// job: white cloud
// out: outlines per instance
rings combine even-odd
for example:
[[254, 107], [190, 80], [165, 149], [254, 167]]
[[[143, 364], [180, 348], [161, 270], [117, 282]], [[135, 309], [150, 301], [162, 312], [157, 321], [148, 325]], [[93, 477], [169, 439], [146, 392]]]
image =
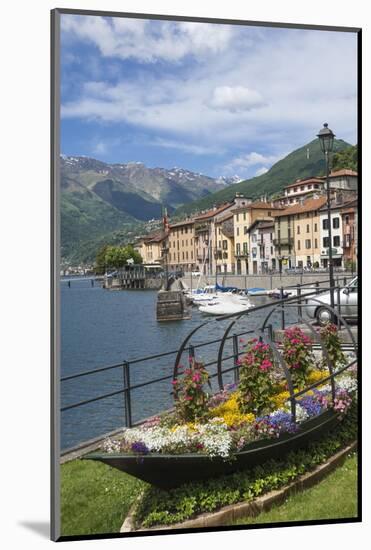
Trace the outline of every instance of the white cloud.
[[[75, 19], [66, 26], [69, 36], [96, 43], [103, 57], [108, 55], [121, 59], [132, 57], [140, 61], [140, 70], [126, 74], [124, 69], [114, 82], [103, 81], [87, 82], [78, 97], [65, 101], [62, 106], [62, 117], [92, 119], [108, 124], [125, 122], [135, 129], [154, 131], [164, 145], [167, 139], [169, 148], [177, 148], [200, 154], [209, 150], [221, 151], [250, 150], [250, 153], [233, 158], [225, 167], [234, 171], [269, 168], [277, 159], [277, 152], [290, 151], [313, 139], [325, 120], [338, 137], [354, 142], [356, 138], [356, 36], [351, 33], [286, 29], [260, 29], [257, 35], [253, 28], [206, 25], [193, 23], [150, 22], [143, 20], [88, 18], [78, 19], [74, 16], [67, 16]], [[164, 61], [183, 61], [182, 70], [170, 71], [172, 66]], [[260, 149], [271, 153], [265, 156], [256, 152]], [[85, 19], [96, 19], [95, 23], [86, 23]], [[155, 60], [163, 60], [162, 65], [154, 65]]]
[[203, 55], [209, 53], [219, 53], [228, 46], [233, 34], [233, 27], [228, 26], [208, 24], [160, 21], [153, 21], [141, 19], [119, 18], [110, 19], [101, 17], [90, 16], [62, 15], [62, 28], [63, 32], [91, 43], [98, 47], [102, 55], [106, 57], [115, 57], [121, 59], [135, 59], [145, 63], [151, 63], [161, 60], [177, 62], [189, 55]]
[[259, 176], [265, 174], [269, 169], [265, 167], [263, 167], [259, 168], [255, 173], [255, 176]]
[[230, 87], [232, 86], [220, 86], [214, 89], [210, 104], [213, 107], [217, 109], [225, 109], [233, 112], [246, 111], [265, 105], [263, 99], [259, 92], [250, 89], [246, 87], [240, 86]]
[[160, 138], [155, 138], [157, 139], [151, 141], [150, 145], [179, 150], [184, 152], [193, 154], [198, 155], [204, 155], [219, 154], [223, 152], [220, 148], [214, 147], [212, 145], [208, 146], [204, 146], [200, 145], [187, 143]]

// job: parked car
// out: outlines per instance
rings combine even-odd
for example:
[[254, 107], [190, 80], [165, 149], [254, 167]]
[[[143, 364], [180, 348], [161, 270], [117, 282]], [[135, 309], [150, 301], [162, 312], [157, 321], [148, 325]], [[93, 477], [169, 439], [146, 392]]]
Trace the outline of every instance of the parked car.
[[[320, 294], [315, 298], [322, 303], [320, 303], [311, 298], [306, 300], [307, 307], [305, 308], [308, 316], [316, 319], [318, 323], [322, 325], [328, 322], [334, 322], [336, 317], [329, 307], [331, 303], [330, 292], [325, 292], [327, 293]], [[345, 318], [356, 318], [358, 311], [358, 277], [355, 277], [350, 283], [340, 290], [340, 314]], [[334, 306], [337, 311], [338, 298], [338, 294], [336, 290], [334, 292]]]

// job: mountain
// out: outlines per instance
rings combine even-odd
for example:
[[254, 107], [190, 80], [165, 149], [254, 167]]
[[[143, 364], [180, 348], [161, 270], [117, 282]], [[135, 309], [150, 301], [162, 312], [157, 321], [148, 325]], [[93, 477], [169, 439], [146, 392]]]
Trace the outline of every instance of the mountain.
[[60, 160], [61, 178], [61, 232], [62, 258], [69, 260], [81, 257], [84, 246], [88, 241], [93, 243], [104, 235], [123, 229], [130, 231], [142, 222], [161, 217], [164, 205], [170, 214], [179, 206], [206, 196], [225, 187], [225, 183], [203, 175], [179, 168], [169, 170], [161, 168], [148, 168], [143, 163], [109, 164], [92, 158], [68, 156], [62, 155]]
[[[325, 170], [325, 165], [324, 156], [320, 148], [319, 140], [317, 139], [292, 152], [284, 158], [273, 165], [270, 170], [262, 175], [230, 185], [219, 191], [189, 204], [186, 204], [176, 210], [175, 214], [177, 217], [212, 207], [213, 205], [233, 199], [236, 193], [242, 193], [246, 196], [254, 199], [266, 194], [270, 196], [281, 193], [283, 187], [293, 182], [297, 179], [302, 179], [306, 177], [323, 175]], [[344, 141], [334, 139], [334, 153], [338, 153], [351, 146]]]

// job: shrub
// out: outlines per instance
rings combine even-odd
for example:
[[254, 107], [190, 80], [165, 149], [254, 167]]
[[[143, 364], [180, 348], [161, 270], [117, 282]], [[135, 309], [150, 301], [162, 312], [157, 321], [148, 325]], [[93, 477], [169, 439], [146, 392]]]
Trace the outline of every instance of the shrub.
[[193, 422], [205, 417], [207, 413], [207, 405], [209, 397], [204, 388], [204, 384], [209, 383], [209, 375], [203, 364], [192, 359], [189, 368], [185, 369], [183, 377], [172, 381], [174, 391], [175, 407], [176, 414], [179, 420], [183, 422]]
[[302, 330], [298, 327], [285, 329], [283, 343], [283, 357], [290, 371], [294, 386], [299, 389], [303, 389], [307, 385], [307, 381], [309, 373], [313, 368], [314, 364], [314, 357], [312, 351], [312, 342], [310, 338], [304, 334]]
[[244, 413], [250, 413], [259, 414], [271, 408], [270, 398], [274, 390], [274, 385], [271, 371], [274, 365], [272, 352], [269, 345], [255, 339], [251, 339], [247, 345], [246, 354], [242, 357], [240, 369], [240, 376], [238, 402], [240, 410]]
[[[346, 364], [346, 359], [344, 354], [341, 348], [341, 343], [339, 335], [337, 326], [331, 323], [326, 323], [320, 330], [320, 338], [326, 349], [334, 368], [341, 366]], [[325, 358], [323, 358], [323, 365], [326, 365], [327, 363]]]

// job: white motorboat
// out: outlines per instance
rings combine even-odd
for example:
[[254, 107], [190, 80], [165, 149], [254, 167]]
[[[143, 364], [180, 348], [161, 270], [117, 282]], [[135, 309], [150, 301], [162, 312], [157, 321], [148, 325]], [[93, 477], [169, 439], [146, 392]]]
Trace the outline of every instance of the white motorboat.
[[247, 297], [229, 293], [225, 293], [221, 294], [218, 294], [217, 298], [205, 304], [201, 304], [199, 307], [200, 312], [211, 315], [224, 315], [242, 312], [252, 307], [251, 303]]

